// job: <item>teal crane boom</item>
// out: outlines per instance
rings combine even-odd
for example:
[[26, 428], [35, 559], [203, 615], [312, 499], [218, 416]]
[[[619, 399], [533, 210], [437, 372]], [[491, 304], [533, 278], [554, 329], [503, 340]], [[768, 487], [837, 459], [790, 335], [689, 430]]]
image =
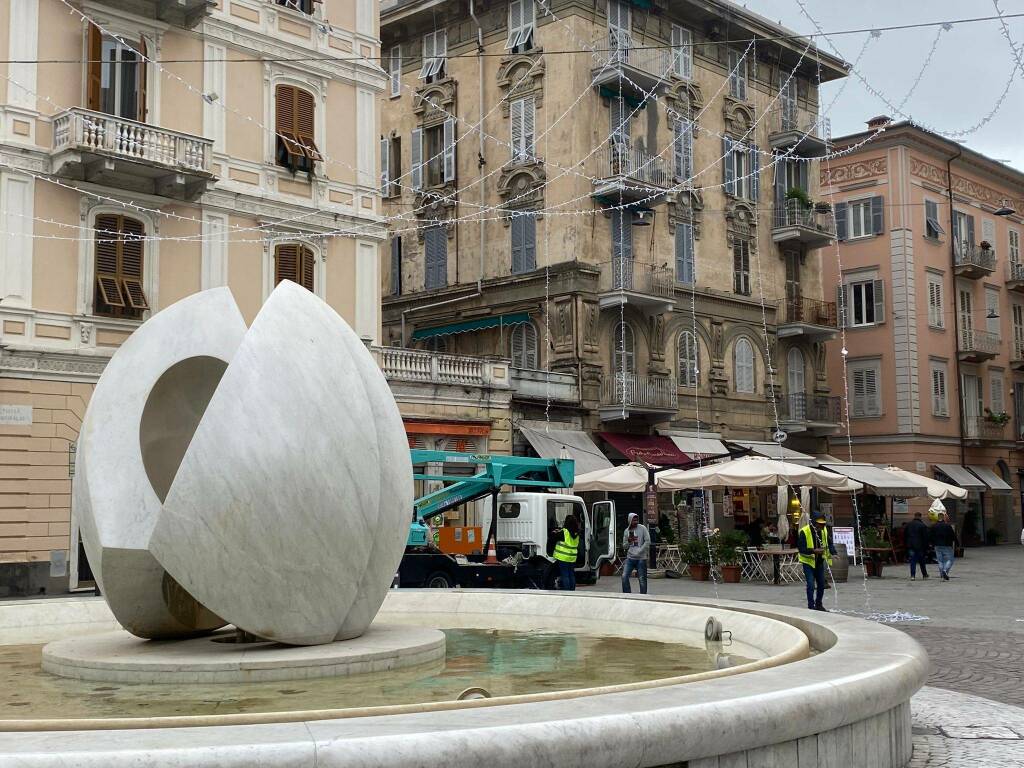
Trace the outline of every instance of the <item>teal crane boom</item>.
[[[540, 489], [555, 488], [571, 488], [574, 481], [574, 461], [570, 459], [548, 459], [514, 456], [411, 449], [412, 465], [451, 464], [473, 465], [481, 469], [473, 476], [433, 474], [428, 471], [414, 472], [413, 479], [448, 483], [448, 485], [415, 500], [412, 521], [406, 546], [424, 546], [429, 543], [429, 531], [426, 521], [452, 508], [490, 495], [495, 500], [502, 487], [508, 485]], [[487, 538], [494, 534], [494, 514], [496, 510], [492, 510], [492, 525]]]

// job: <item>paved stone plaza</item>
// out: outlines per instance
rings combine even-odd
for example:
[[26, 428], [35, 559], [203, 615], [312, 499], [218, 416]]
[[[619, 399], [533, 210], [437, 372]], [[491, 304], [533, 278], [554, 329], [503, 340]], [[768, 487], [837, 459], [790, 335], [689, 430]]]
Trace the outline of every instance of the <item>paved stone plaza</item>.
[[[826, 608], [857, 614], [911, 614], [923, 620], [892, 623], [918, 640], [929, 652], [932, 664], [928, 686], [913, 699], [915, 738], [912, 768], [975, 766], [994, 768], [1024, 766], [1024, 546], [1006, 545], [994, 548], [971, 549], [954, 566], [950, 583], [939, 580], [936, 566], [931, 579], [910, 581], [906, 565], [887, 568], [882, 579], [863, 580], [861, 568], [851, 566], [849, 581], [826, 593]], [[802, 583], [777, 587], [761, 583], [721, 584], [683, 579], [651, 579], [649, 593], [679, 596], [714, 597], [796, 606], [806, 604]], [[618, 578], [602, 578], [597, 586], [584, 588], [613, 591], [620, 589]]]

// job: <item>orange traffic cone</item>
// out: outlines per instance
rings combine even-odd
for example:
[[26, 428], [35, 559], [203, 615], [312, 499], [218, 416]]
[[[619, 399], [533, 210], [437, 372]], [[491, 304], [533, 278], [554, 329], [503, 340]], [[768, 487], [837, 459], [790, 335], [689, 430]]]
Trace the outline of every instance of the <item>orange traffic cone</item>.
[[497, 564], [498, 562], [495, 540], [492, 537], [489, 541], [487, 554], [485, 562], [491, 564]]

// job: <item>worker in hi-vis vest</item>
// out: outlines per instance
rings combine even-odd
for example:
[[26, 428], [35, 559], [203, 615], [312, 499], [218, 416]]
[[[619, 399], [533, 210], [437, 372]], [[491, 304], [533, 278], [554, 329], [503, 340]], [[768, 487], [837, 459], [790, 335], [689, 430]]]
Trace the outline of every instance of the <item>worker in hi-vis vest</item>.
[[831, 530], [827, 524], [827, 517], [818, 511], [813, 517], [813, 521], [799, 529], [797, 537], [798, 559], [802, 565], [806, 582], [807, 606], [810, 610], [826, 611], [822, 603], [825, 586], [825, 565], [831, 567], [832, 557], [836, 552], [833, 542]]
[[553, 555], [558, 564], [559, 570], [559, 586], [561, 590], [574, 591], [576, 586], [575, 577], [575, 569], [580, 538], [580, 529], [578, 519], [572, 514], [568, 514], [561, 530], [561, 538], [556, 540]]

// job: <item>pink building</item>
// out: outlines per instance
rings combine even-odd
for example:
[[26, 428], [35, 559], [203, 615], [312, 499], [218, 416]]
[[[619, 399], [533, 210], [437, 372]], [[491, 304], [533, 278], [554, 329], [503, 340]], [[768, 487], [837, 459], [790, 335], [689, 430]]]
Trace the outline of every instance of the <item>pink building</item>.
[[[892, 464], [969, 488], [968, 500], [955, 503], [954, 518], [967, 543], [978, 542], [993, 530], [1003, 542], [1018, 535], [1021, 527], [1021, 477], [1024, 472], [1024, 267], [1020, 256], [1024, 217], [1024, 174], [913, 124], [877, 118], [868, 123], [868, 131], [835, 139], [835, 151], [856, 147], [851, 153], [821, 168], [822, 196], [834, 204], [839, 238], [838, 251], [823, 251], [823, 280], [836, 286], [847, 351], [844, 382], [843, 336], [829, 344], [827, 369], [830, 389], [839, 394], [848, 386], [851, 440], [854, 460]], [[916, 509], [925, 510], [927, 499], [894, 504], [896, 526]], [[882, 500], [865, 496], [862, 512], [869, 521], [884, 512]], [[847, 458], [846, 435], [831, 437], [831, 453]]]

